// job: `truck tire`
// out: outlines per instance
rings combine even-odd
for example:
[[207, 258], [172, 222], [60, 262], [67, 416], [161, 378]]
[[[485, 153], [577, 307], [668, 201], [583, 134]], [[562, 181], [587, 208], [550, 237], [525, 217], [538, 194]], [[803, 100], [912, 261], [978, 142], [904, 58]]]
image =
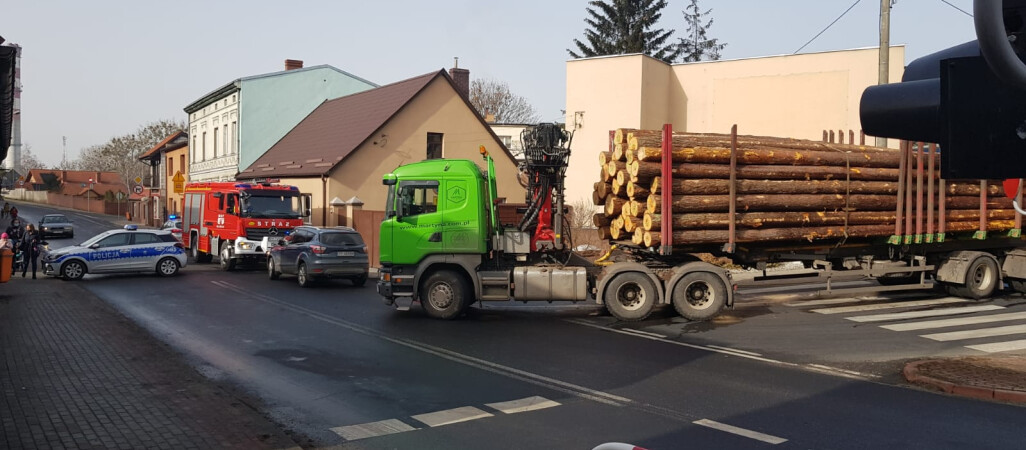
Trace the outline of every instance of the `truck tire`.
[[965, 283], [960, 285], [954, 284], [946, 284], [945, 286], [947, 291], [950, 295], [965, 298], [980, 299], [988, 298], [997, 290], [1000, 278], [998, 265], [994, 259], [982, 255], [971, 262], [966, 273]]
[[622, 321], [639, 321], [648, 317], [653, 310], [658, 298], [657, 287], [650, 277], [641, 272], [630, 271], [618, 274], [606, 285], [603, 294], [603, 300], [606, 307], [613, 316]]
[[220, 268], [224, 271], [230, 271], [234, 270], [236, 263], [232, 256], [232, 252], [230, 242], [222, 242], [219, 254], [219, 258]]
[[675, 309], [682, 317], [694, 321], [704, 321], [716, 316], [726, 304], [727, 288], [719, 277], [709, 272], [692, 272], [682, 277], [672, 288], [670, 295]]
[[438, 270], [433, 273], [422, 283], [419, 298], [423, 309], [432, 318], [448, 320], [454, 319], [463, 313], [466, 307], [471, 303], [469, 298], [473, 290], [462, 275], [452, 270]]
[[193, 237], [190, 246], [190, 250], [193, 262], [198, 263], [209, 263], [213, 257], [208, 253], [199, 251], [198, 246], [198, 237]]

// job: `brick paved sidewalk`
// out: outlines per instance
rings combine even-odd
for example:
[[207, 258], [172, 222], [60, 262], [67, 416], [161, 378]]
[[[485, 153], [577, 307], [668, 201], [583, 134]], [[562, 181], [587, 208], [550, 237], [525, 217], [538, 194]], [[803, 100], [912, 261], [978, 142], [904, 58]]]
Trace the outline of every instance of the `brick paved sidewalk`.
[[0, 449], [58, 448], [277, 449], [298, 447], [294, 437], [257, 411], [257, 402], [201, 376], [179, 355], [77, 283], [47, 278], [35, 279], [17, 277], [0, 286]]
[[1018, 355], [1004, 356], [970, 357], [918, 361], [907, 364], [904, 370], [905, 378], [911, 382], [935, 387], [951, 394], [981, 399], [1026, 404], [1026, 356]]

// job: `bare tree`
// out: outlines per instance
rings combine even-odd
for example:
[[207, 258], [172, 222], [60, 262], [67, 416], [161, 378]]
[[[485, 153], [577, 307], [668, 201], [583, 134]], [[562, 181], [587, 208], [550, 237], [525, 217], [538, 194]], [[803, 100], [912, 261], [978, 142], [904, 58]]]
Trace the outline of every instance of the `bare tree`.
[[20, 169], [24, 172], [34, 169], [44, 169], [48, 168], [45, 164], [41, 162], [31, 150], [31, 145], [27, 143], [22, 145], [21, 154], [21, 165]]
[[81, 170], [116, 172], [121, 176], [123, 182], [127, 184], [129, 180], [146, 175], [147, 169], [146, 164], [138, 160], [138, 156], [175, 132], [184, 130], [186, 126], [184, 122], [164, 119], [141, 126], [136, 133], [112, 138], [104, 144], [91, 146], [83, 149], [75, 165]]
[[489, 114], [494, 115], [496, 123], [511, 123], [526, 124], [538, 122], [539, 117], [534, 108], [525, 98], [512, 92], [507, 83], [489, 79], [485, 80], [477, 79], [471, 82], [469, 93], [470, 102], [481, 116], [485, 117]]

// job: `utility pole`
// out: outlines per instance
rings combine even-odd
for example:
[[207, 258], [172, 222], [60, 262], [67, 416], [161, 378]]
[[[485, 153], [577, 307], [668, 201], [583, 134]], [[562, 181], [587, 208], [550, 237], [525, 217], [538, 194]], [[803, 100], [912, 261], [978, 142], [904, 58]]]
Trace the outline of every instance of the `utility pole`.
[[66, 144], [67, 140], [66, 136], [62, 136], [63, 153], [62, 160], [61, 164], [62, 168], [66, 168]]
[[[881, 0], [880, 19], [880, 38], [879, 61], [879, 71], [878, 84], [883, 85], [889, 83], [889, 46], [890, 24], [890, 10], [892, 5], [897, 0]], [[887, 147], [887, 138], [876, 137], [876, 147]]]

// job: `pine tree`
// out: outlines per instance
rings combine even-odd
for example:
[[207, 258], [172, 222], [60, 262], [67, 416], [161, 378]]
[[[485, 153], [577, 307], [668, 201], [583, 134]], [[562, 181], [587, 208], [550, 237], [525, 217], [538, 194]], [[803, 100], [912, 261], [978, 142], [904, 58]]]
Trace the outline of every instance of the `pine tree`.
[[566, 49], [571, 57], [575, 58], [636, 53], [642, 53], [667, 62], [672, 62], [680, 56], [682, 50], [678, 44], [665, 44], [674, 30], [652, 29], [661, 17], [661, 10], [667, 6], [667, 0], [591, 0], [587, 9], [588, 16], [585, 21], [590, 28], [585, 30], [585, 42], [574, 38], [577, 51]]
[[703, 18], [711, 14], [712, 8], [702, 13], [698, 6], [698, 0], [692, 0], [683, 12], [688, 25], [686, 37], [681, 37], [679, 43], [679, 53], [683, 54], [681, 62], [694, 62], [704, 60], [720, 60], [720, 52], [728, 45], [719, 43], [718, 39], [709, 39], [706, 32], [712, 25], [714, 21], [711, 17], [703, 23]]

